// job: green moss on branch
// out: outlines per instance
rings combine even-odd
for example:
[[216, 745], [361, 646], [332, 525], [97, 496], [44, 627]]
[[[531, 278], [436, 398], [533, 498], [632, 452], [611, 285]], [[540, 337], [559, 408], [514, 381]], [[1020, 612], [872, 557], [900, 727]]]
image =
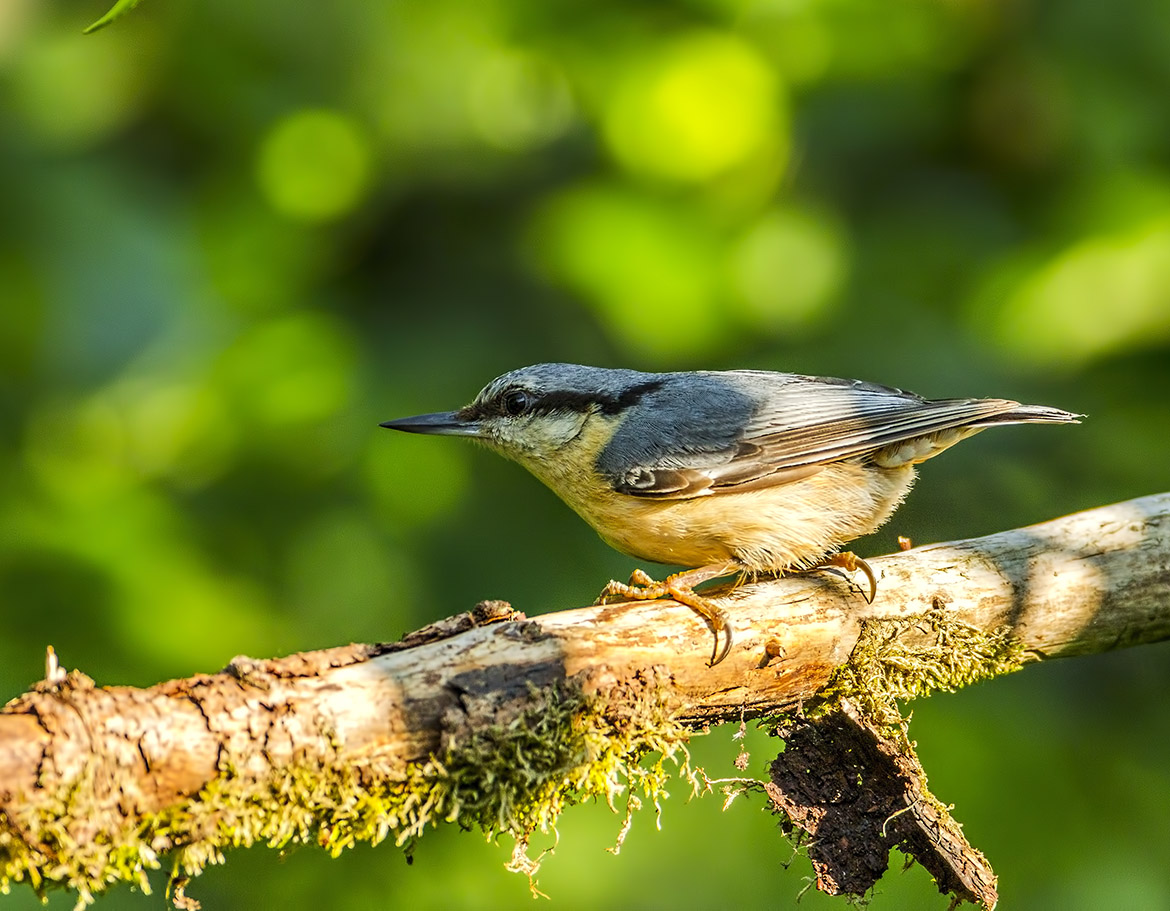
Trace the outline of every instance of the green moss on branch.
[[950, 692], [973, 683], [1018, 670], [1027, 662], [1023, 647], [1006, 626], [988, 632], [951, 616], [938, 600], [927, 612], [896, 619], [868, 619], [861, 621], [861, 632], [847, 662], [836, 668], [814, 703], [805, 706], [806, 717], [814, 718], [835, 710], [844, 699], [852, 702], [865, 717], [885, 728], [901, 728], [902, 720], [897, 701], [917, 699], [938, 691]]
[[125, 882], [149, 892], [148, 871], [159, 868], [161, 855], [174, 853], [175, 901], [186, 908], [196, 905], [183, 894], [188, 881], [210, 864], [222, 862], [226, 849], [263, 844], [278, 848], [297, 843], [316, 843], [335, 855], [360, 842], [375, 844], [389, 838], [408, 851], [428, 827], [445, 822], [479, 830], [490, 838], [511, 834], [518, 846], [510, 866], [534, 875], [539, 863], [528, 859], [524, 850], [532, 833], [552, 829], [564, 808], [598, 798], [616, 810], [623, 794], [627, 815], [647, 799], [657, 805], [676, 766], [687, 770], [686, 730], [669, 716], [666, 690], [652, 682], [643, 682], [607, 696], [586, 695], [573, 683], [542, 689], [530, 687], [526, 699], [497, 710], [493, 722], [449, 726], [441, 753], [402, 771], [336, 755], [321, 761], [294, 763], [255, 776], [228, 766], [194, 798], [127, 824], [119, 831], [101, 831], [82, 841], [74, 836], [93, 814], [93, 783], [84, 776], [59, 795], [40, 795], [25, 818], [0, 820], [0, 889], [7, 892], [13, 882], [27, 882], [40, 893], [54, 886], [75, 891], [81, 908], [112, 883]]

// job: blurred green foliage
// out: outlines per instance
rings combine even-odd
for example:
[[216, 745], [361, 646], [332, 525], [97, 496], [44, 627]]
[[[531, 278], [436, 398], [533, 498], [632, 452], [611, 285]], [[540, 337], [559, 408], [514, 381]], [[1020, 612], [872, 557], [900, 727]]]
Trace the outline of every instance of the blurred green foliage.
[[[459, 406], [497, 372], [545, 359], [652, 368], [754, 367], [869, 378], [933, 395], [1004, 395], [1089, 413], [1082, 427], [1002, 429], [926, 465], [919, 488], [888, 528], [858, 550], [883, 552], [900, 532], [922, 542], [985, 533], [1166, 488], [1170, 408], [1170, 18], [1159, 0], [1112, 6], [1084, 0], [684, 0], [650, 5], [623, 0], [346, 0], [297, 8], [265, 0], [155, 0], [90, 37], [80, 31], [100, 10], [73, 0], [3, 0], [0, 18], [0, 682], [10, 697], [38, 678], [45, 644], [104, 683], [144, 684], [221, 666], [237, 652], [261, 656], [358, 640], [385, 639], [493, 596], [533, 613], [583, 603], [632, 567], [520, 470], [452, 441], [393, 438], [375, 429], [383, 418]], [[1160, 647], [1054, 664], [914, 706], [914, 733], [933, 784], [998, 870], [1005, 908], [1155, 908], [1170, 906], [1170, 719], [1165, 710], [1170, 650]], [[790, 907], [809, 876], [755, 802], [706, 799], [640, 817], [619, 859], [604, 853], [619, 824], [605, 809], [570, 812], [540, 880], [554, 908]], [[212, 908], [402, 905], [483, 908], [528, 902], [525, 880], [502, 872], [507, 850], [446, 830], [424, 839], [410, 870], [388, 846], [330, 861], [316, 851], [237, 853], [192, 889]], [[943, 908], [918, 869], [882, 881], [873, 908]], [[740, 745], [720, 729], [694, 747], [713, 775], [727, 774]], [[101, 900], [102, 908], [159, 906], [123, 889]], [[752, 773], [762, 774], [772, 743], [751, 731]], [[27, 892], [5, 899], [12, 908], [35, 906]], [[811, 893], [801, 907], [842, 907]]]

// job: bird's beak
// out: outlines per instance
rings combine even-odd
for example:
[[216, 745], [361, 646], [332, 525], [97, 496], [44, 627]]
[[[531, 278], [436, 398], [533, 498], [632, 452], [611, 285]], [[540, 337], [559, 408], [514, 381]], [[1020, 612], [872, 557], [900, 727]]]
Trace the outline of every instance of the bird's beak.
[[415, 416], [383, 422], [378, 426], [411, 433], [476, 437], [482, 436], [482, 429], [479, 422], [460, 418], [457, 412], [442, 412]]

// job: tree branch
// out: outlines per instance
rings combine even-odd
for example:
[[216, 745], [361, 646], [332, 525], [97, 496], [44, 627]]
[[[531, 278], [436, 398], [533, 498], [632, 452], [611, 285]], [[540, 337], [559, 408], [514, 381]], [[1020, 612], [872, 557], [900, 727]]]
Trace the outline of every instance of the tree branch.
[[[924, 817], [938, 831], [938, 817], [921, 811], [928, 796], [893, 701], [1015, 669], [1024, 661], [1097, 652], [1170, 638], [1170, 495], [1162, 493], [979, 539], [923, 547], [869, 561], [880, 578], [877, 599], [869, 606], [843, 576], [823, 571], [712, 590], [735, 624], [736, 644], [722, 665], [707, 667], [711, 633], [689, 608], [668, 602], [595, 606], [525, 619], [497, 601], [425, 628], [394, 644], [354, 645], [271, 660], [236, 659], [222, 672], [143, 688], [97, 687], [83, 675], [55, 673], [0, 711], [0, 887], [15, 881], [72, 887], [84, 901], [113, 881], [133, 881], [146, 888], [145, 871], [173, 852], [181, 904], [183, 880], [231, 845], [316, 841], [335, 853], [358, 840], [412, 842], [430, 822], [457, 821], [516, 835], [521, 849], [534, 829], [550, 825], [565, 805], [597, 795], [613, 803], [625, 789], [655, 799], [667, 779], [662, 759], [649, 767], [638, 762], [649, 752], [674, 757], [690, 730], [733, 718], [775, 716], [777, 733], [789, 737], [841, 711], [874, 734], [875, 755], [896, 772], [869, 771], [876, 779], [902, 774], [906, 785], [885, 793], [890, 817], [869, 834], [887, 847], [916, 839], [890, 821]], [[816, 833], [818, 815], [803, 797], [774, 770], [768, 793], [791, 825]], [[980, 867], [967, 886], [927, 865], [946, 892], [994, 905], [994, 875]], [[814, 856], [822, 888], [833, 891], [837, 860]], [[958, 868], [983, 858], [949, 834]]]

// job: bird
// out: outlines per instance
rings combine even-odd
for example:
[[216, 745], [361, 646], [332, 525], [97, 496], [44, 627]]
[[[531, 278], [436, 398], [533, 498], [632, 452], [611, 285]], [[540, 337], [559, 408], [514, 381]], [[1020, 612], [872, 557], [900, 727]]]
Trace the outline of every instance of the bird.
[[727, 613], [693, 590], [705, 581], [735, 574], [745, 579], [834, 566], [866, 573], [871, 602], [878, 586], [872, 568], [842, 545], [878, 529], [904, 500], [915, 479], [917, 465], [987, 427], [1020, 423], [1078, 423], [1084, 414], [997, 398], [928, 399], [901, 389], [859, 380], [759, 370], [656, 372], [545, 362], [507, 372], [488, 383], [470, 403], [459, 409], [386, 421], [380, 427], [412, 433], [467, 437], [520, 464], [561, 498], [612, 547], [639, 560], [688, 567], [658, 582], [637, 568], [626, 583], [610, 581], [597, 603], [670, 597], [707, 617], [716, 639], [709, 665], [720, 663], [731, 650], [734, 633]]

